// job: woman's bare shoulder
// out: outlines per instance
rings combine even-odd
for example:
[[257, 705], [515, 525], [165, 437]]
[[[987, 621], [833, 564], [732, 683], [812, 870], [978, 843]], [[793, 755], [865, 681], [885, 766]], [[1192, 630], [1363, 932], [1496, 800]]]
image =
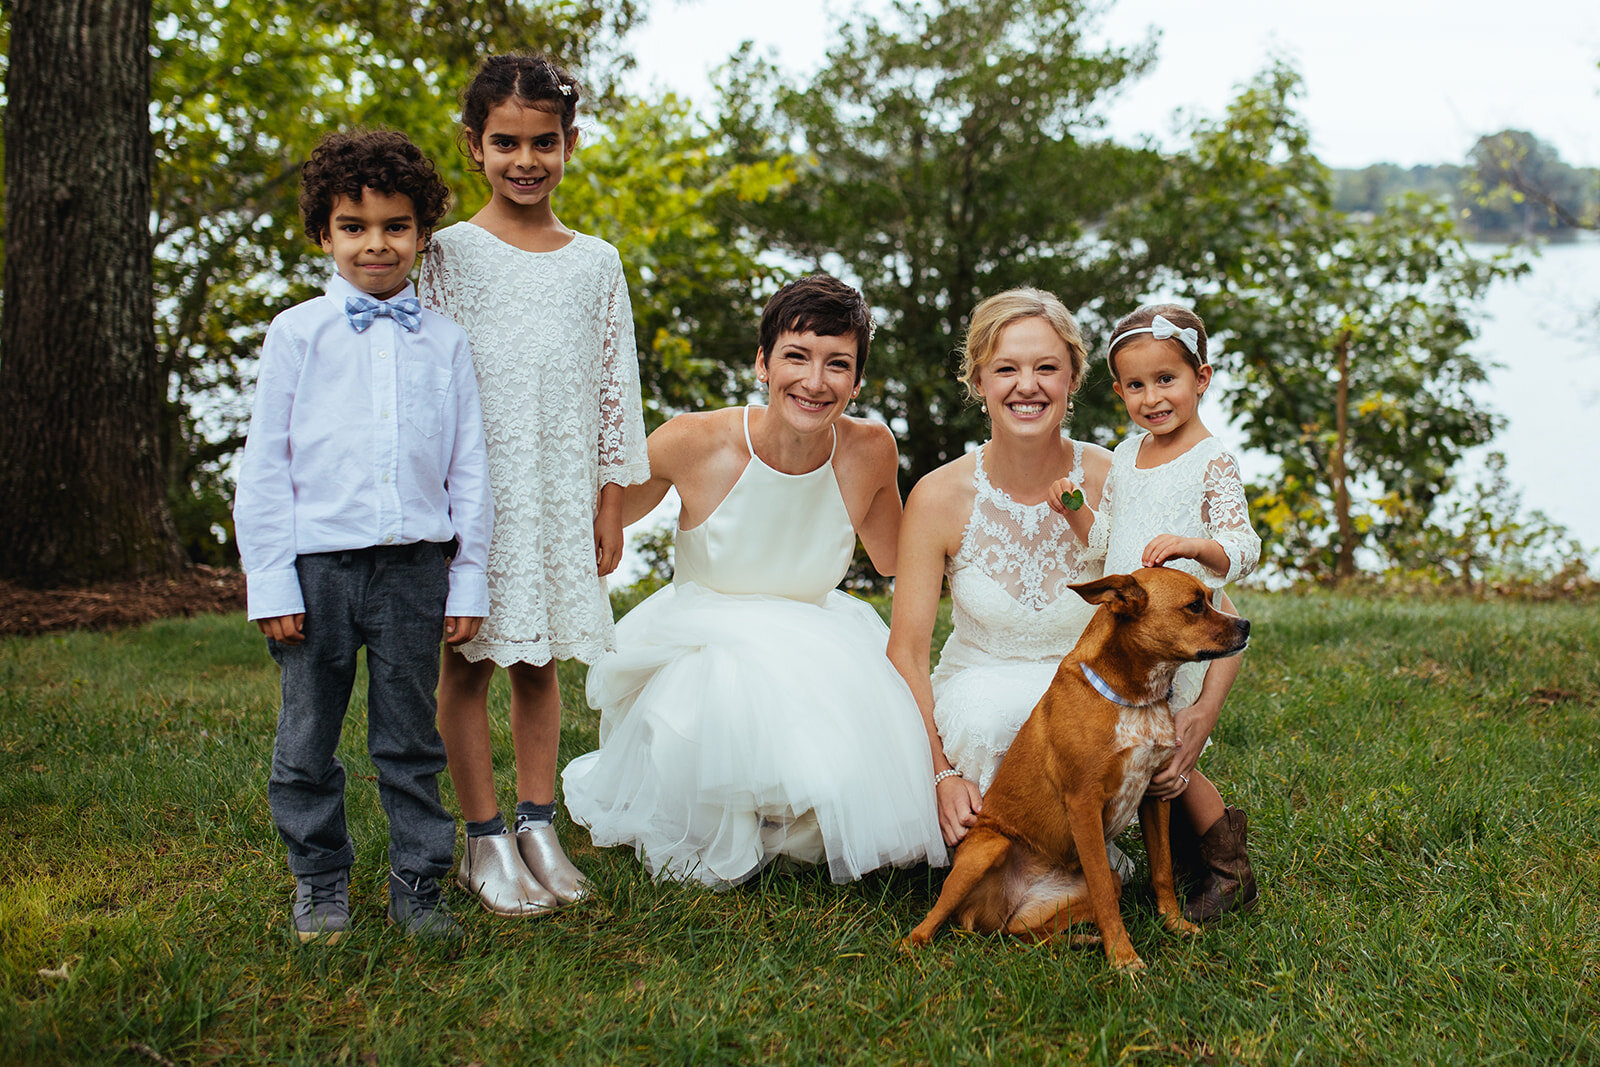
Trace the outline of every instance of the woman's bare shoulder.
[[898, 469], [898, 445], [890, 428], [880, 421], [844, 416], [835, 423], [839, 437], [838, 453], [853, 458], [873, 467], [887, 466], [891, 469]]
[[1113, 456], [1111, 451], [1099, 445], [1081, 441], [1073, 441], [1081, 454], [1086, 476], [1092, 477], [1097, 474], [1102, 477], [1109, 471], [1112, 463]]
[[737, 464], [741, 467], [747, 456], [743, 433], [742, 408], [726, 408], [709, 411], [685, 413], [675, 416], [650, 434], [651, 464], [681, 487], [684, 481], [693, 479], [695, 474], [718, 465]]
[[912, 489], [907, 505], [908, 510], [914, 505], [924, 514], [960, 520], [963, 527], [975, 494], [974, 481], [975, 459], [973, 454], [968, 453], [937, 468], [923, 476]]

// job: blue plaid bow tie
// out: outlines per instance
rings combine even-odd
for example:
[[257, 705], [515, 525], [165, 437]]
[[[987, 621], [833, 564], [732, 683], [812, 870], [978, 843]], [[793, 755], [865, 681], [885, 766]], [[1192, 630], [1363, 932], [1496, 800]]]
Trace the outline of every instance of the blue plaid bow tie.
[[364, 332], [378, 316], [390, 316], [408, 332], [416, 332], [420, 326], [420, 302], [414, 297], [406, 297], [388, 302], [382, 302], [363, 297], [348, 297], [345, 304], [345, 312], [352, 327], [358, 332]]

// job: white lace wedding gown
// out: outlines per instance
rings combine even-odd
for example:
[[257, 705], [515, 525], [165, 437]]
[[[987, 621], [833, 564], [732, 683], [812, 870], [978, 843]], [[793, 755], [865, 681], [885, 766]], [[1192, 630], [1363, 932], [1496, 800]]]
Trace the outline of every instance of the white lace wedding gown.
[[[1063, 519], [1051, 512], [1046, 504], [1021, 505], [990, 483], [984, 469], [984, 448], [975, 453], [975, 502], [959, 547], [947, 566], [953, 606], [953, 627], [931, 679], [935, 702], [934, 719], [948, 760], [986, 793], [1013, 738], [1047, 688], [1062, 658], [1074, 647], [1095, 610], [1067, 586], [1101, 577], [1101, 568]], [[1083, 476], [1081, 447], [1074, 445], [1073, 479], [1081, 483]]]
[[[1258, 564], [1261, 542], [1250, 523], [1247, 500], [1236, 459], [1213, 437], [1206, 437], [1181, 456], [1149, 469], [1137, 467], [1137, 458], [1147, 433], [1124, 440], [1115, 450], [1089, 543], [1089, 554], [1104, 560], [1105, 574], [1129, 573], [1142, 566], [1143, 549], [1159, 534], [1211, 539], [1220, 543], [1230, 562], [1228, 573], [1219, 577], [1194, 560], [1176, 559], [1164, 565], [1192, 574], [1214, 591], [1251, 573]], [[1208, 663], [1181, 664], [1174, 681], [1171, 705], [1175, 711], [1193, 704], [1201, 692]]]
[[530, 252], [508, 244], [481, 227], [464, 221], [433, 234], [422, 272], [421, 300], [468, 330], [479, 381], [495, 515], [488, 565], [491, 611], [475, 639], [460, 648], [468, 660], [541, 664], [560, 657], [592, 662], [613, 645], [612, 613], [605, 583], [596, 570], [593, 525], [598, 490], [605, 484], [633, 485], [649, 478], [630, 301], [617, 250], [600, 238], [579, 234], [556, 252]]
[[748, 879], [779, 855], [826, 864], [834, 882], [848, 881], [881, 866], [947, 862], [931, 788], [932, 760], [914, 698], [885, 655], [887, 629], [872, 607], [835, 589], [850, 562], [856, 538], [830, 462], [811, 472], [792, 476], [772, 469], [753, 453], [737, 483], [705, 522], [676, 534], [674, 581], [625, 615], [617, 627], [617, 648], [588, 672], [588, 701], [602, 712], [599, 749], [574, 759], [563, 772], [564, 799], [574, 820], [588, 827], [596, 845], [631, 845], [652, 874], [724, 887]]

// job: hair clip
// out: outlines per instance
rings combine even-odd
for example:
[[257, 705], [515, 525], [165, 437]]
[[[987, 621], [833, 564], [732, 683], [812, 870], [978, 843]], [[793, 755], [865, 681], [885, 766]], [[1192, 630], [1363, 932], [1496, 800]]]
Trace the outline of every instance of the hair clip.
[[570, 97], [571, 93], [571, 86], [565, 83], [559, 83], [559, 91], [563, 97]]

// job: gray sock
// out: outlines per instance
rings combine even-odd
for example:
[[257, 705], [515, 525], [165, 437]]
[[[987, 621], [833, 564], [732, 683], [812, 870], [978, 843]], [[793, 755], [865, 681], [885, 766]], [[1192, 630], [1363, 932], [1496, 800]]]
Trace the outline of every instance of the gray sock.
[[506, 826], [502, 816], [497, 812], [491, 819], [477, 822], [469, 821], [465, 823], [467, 836], [471, 838], [501, 834], [506, 831]]
[[554, 802], [543, 804], [526, 801], [519, 801], [516, 810], [516, 827], [519, 831], [524, 825], [548, 825], [553, 823], [556, 806]]

